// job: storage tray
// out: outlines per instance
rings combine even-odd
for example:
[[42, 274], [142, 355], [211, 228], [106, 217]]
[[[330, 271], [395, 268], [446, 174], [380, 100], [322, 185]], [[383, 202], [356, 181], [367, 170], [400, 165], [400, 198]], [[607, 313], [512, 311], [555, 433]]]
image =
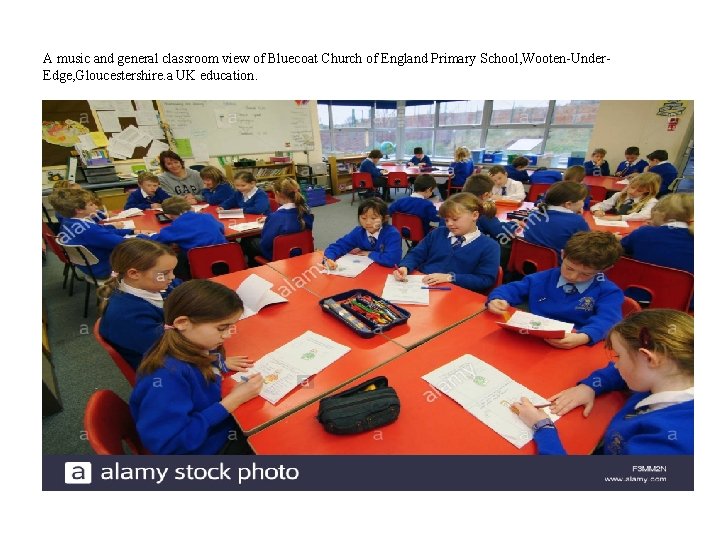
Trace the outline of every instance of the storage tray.
[[[353, 289], [320, 300], [319, 303], [322, 309], [342, 322], [357, 334], [364, 338], [370, 338], [400, 324], [406, 324], [411, 314], [404, 309], [367, 290], [361, 289]], [[361, 308], [357, 306], [351, 307], [348, 302], [359, 297], [366, 300], [364, 303], [373, 306], [379, 305], [385, 307], [395, 318], [384, 315], [384, 320], [376, 321]], [[383, 311], [378, 309], [377, 312]]]

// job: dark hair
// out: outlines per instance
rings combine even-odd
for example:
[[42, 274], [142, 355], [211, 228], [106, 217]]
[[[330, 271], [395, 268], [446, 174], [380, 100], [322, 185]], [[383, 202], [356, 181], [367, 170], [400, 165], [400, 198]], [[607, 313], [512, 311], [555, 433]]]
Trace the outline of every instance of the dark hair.
[[[216, 322], [243, 311], [243, 303], [235, 291], [223, 285], [207, 280], [196, 279], [183, 283], [172, 291], [164, 303], [164, 321], [171, 326], [177, 318], [185, 316], [194, 324]], [[146, 354], [138, 369], [138, 374], [149, 374], [163, 367], [167, 355], [196, 366], [208, 381], [213, 381], [216, 377], [212, 367], [215, 357], [205, 353], [196, 345], [190, 341], [177, 329], [168, 329]], [[219, 351], [224, 354], [222, 345]]]
[[512, 162], [512, 166], [515, 167], [523, 167], [528, 166], [530, 162], [529, 159], [523, 156], [517, 156]]
[[474, 174], [468, 177], [463, 187], [462, 191], [471, 193], [477, 197], [481, 197], [492, 190], [494, 186], [494, 184], [487, 174], [479, 173], [478, 174]]
[[303, 218], [304, 215], [311, 212], [303, 196], [299, 185], [296, 180], [287, 177], [274, 180], [273, 185], [274, 193], [281, 194], [295, 205], [297, 210], [299, 223], [301, 230], [305, 230], [306, 226], [305, 220]]
[[648, 159], [653, 160], [665, 161], [668, 160], [668, 152], [665, 150], [655, 150], [646, 156]]
[[422, 154], [424, 153], [422, 147], [415, 147], [413, 151], [413, 154]]
[[372, 198], [364, 200], [359, 206], [358, 209], [358, 218], [369, 210], [372, 210], [382, 218], [384, 222], [387, 222], [389, 217], [387, 204], [379, 198]]
[[627, 148], [626, 147], [625, 154], [640, 156], [640, 151], [639, 147], [635, 146], [631, 146]]
[[160, 153], [158, 157], [161, 169], [166, 172], [169, 172], [165, 164], [165, 159], [172, 159], [180, 162], [183, 168], [185, 167], [184, 160], [176, 153], [170, 150], [165, 150]]
[[213, 189], [222, 183], [227, 183], [226, 177], [222, 171], [216, 167], [212, 166], [207, 166], [202, 169], [199, 174], [202, 179], [207, 179], [211, 181]]
[[568, 202], [575, 202], [583, 200], [587, 197], [588, 191], [585, 185], [573, 182], [564, 181], [555, 183], [548, 189], [542, 202], [537, 207], [544, 212], [548, 206], [561, 206]]
[[503, 165], [495, 165], [489, 169], [488, 174], [490, 176], [500, 173], [501, 173], [507, 176], [507, 172]]
[[623, 252], [620, 242], [612, 233], [601, 231], [582, 231], [576, 233], [569, 239], [564, 247], [564, 258], [565, 258], [575, 263], [580, 264], [602, 271], [613, 265], [619, 258]]
[[372, 159], [381, 158], [383, 157], [383, 153], [378, 149], [374, 149], [369, 152], [368, 157], [368, 158]]
[[173, 196], [164, 200], [161, 204], [164, 213], [179, 216], [186, 212], [190, 211], [191, 205], [186, 199], [180, 196]]
[[593, 150], [592, 155], [598, 154], [599, 155], [604, 156], [608, 153], [607, 152], [604, 148], [597, 148]]
[[238, 171], [234, 176], [234, 181], [241, 180], [245, 182], [256, 183], [257, 181], [252, 172], [248, 171]]
[[437, 185], [435, 178], [433, 176], [426, 174], [421, 174], [415, 179], [414, 186], [414, 191], [417, 192], [427, 191], [429, 189], [434, 189]]
[[585, 170], [584, 166], [578, 165], [567, 168], [563, 176], [563, 181], [567, 181], [571, 182], [582, 183], [584, 179], [585, 175]]

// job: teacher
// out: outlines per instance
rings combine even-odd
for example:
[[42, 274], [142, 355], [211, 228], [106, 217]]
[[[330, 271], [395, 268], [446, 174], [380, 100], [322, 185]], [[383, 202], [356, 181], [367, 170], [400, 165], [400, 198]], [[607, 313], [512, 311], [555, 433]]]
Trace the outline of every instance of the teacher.
[[203, 199], [201, 193], [204, 186], [202, 179], [198, 171], [186, 168], [183, 160], [177, 153], [167, 150], [160, 153], [159, 158], [160, 166], [163, 172], [159, 177], [162, 189], [171, 194], [183, 197], [192, 204], [196, 204]]

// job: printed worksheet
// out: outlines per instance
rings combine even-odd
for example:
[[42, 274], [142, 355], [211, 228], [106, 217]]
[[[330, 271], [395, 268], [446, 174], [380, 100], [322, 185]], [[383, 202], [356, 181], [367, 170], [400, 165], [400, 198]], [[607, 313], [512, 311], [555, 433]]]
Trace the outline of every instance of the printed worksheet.
[[520, 311], [516, 311], [506, 322], [506, 325], [521, 329], [554, 331], [559, 330], [565, 332], [571, 332], [574, 326], [572, 323], [568, 323], [540, 316], [528, 312]]
[[246, 372], [240, 372], [233, 375], [233, 379], [240, 381], [258, 371], [264, 378], [264, 385], [259, 395], [274, 405], [296, 387], [334, 362], [350, 351], [349, 347], [342, 345], [311, 331], [308, 331], [277, 349], [267, 354], [260, 359]]
[[243, 302], [244, 310], [240, 319], [242, 320], [257, 314], [265, 306], [276, 303], [288, 302], [289, 301], [272, 290], [272, 283], [253, 273], [241, 283], [236, 292]]
[[[546, 399], [533, 392], [485, 362], [471, 355], [466, 354], [423, 376], [423, 379], [455, 401], [470, 413], [516, 447], [521, 448], [532, 439], [532, 432], [510, 408], [513, 403], [525, 397], [535, 404], [548, 403]], [[558, 415], [550, 414], [549, 407], [543, 410], [555, 421], [559, 419]]]
[[115, 215], [105, 220], [105, 221], [109, 222], [123, 219], [134, 216], [143, 215], [143, 210], [136, 208], [128, 208], [130, 209], [120, 211]]
[[422, 287], [428, 287], [422, 280], [424, 275], [410, 275], [406, 277], [407, 281], [397, 281], [392, 274], [387, 276], [385, 285], [381, 296], [387, 301], [398, 304], [425, 305], [429, 305], [429, 289]]
[[627, 222], [619, 220], [618, 221], [601, 219], [603, 218], [597, 216], [593, 216], [594, 221], [596, 225], [602, 226], [613, 227], [624, 228], [628, 228], [629, 226]]
[[348, 254], [336, 259], [337, 267], [334, 271], [327, 268], [323, 269], [322, 272], [331, 275], [353, 278], [357, 276], [369, 267], [374, 262], [367, 256]]
[[218, 209], [218, 219], [244, 218], [244, 213], [243, 209], [236, 209], [226, 210]]
[[260, 223], [255, 221], [256, 222], [251, 222], [243, 223], [239, 224], [229, 225], [229, 228], [234, 230], [238, 232], [242, 232], [254, 230], [260, 230], [264, 227], [264, 222]]

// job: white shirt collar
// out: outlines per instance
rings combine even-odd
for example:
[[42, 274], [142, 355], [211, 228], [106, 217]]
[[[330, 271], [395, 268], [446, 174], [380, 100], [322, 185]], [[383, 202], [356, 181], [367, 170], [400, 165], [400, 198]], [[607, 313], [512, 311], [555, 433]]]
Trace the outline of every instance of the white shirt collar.
[[565, 207], [552, 205], [547, 206], [547, 210], [553, 210], [558, 212], [567, 213], [574, 213], [573, 211]]
[[121, 280], [118, 289], [123, 292], [141, 298], [162, 309], [164, 301], [160, 293], [156, 293], [133, 287]]
[[256, 193], [257, 193], [258, 189], [257, 187], [254, 187], [248, 194], [243, 196], [243, 200], [246, 201], [253, 197]]
[[279, 207], [278, 209], [291, 209], [296, 208], [296, 205], [293, 203], [286, 203]]
[[415, 198], [425, 199], [425, 197], [419, 193], [414, 192], [409, 196]]
[[688, 401], [694, 400], [694, 387], [691, 387], [684, 390], [676, 391], [665, 391], [652, 394], [640, 401], [635, 406], [636, 410], [643, 407], [648, 407], [650, 411], [657, 410]]
[[690, 225], [686, 222], [676, 221], [671, 221], [661, 225], [661, 226], [673, 228], [681, 228], [688, 229]]
[[[475, 231], [462, 235], [466, 239], [461, 247], [465, 246], [474, 240], [481, 236], [482, 232], [478, 229], [475, 229]], [[456, 242], [455, 235], [451, 232], [448, 233], [448, 238], [451, 239], [451, 244], [454, 244]]]
[[141, 188], [139, 188], [142, 196], [144, 198], [146, 198], [151, 197]]
[[656, 166], [657, 166], [670, 162], [667, 160], [663, 161], [662, 161], [655, 165]]

